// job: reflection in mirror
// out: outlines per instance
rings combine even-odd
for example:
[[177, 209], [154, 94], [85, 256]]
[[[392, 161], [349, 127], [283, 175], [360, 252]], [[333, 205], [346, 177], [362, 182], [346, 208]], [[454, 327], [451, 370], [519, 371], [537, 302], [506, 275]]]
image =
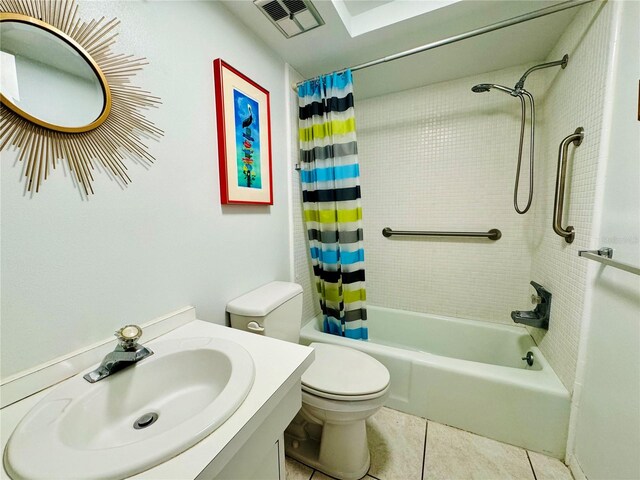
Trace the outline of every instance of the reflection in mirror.
[[71, 45], [51, 32], [33, 24], [7, 20], [0, 22], [0, 58], [1, 72], [0, 93], [14, 106], [35, 119], [52, 126], [75, 129], [89, 126], [101, 116], [106, 104], [105, 92], [98, 76], [88, 61]]

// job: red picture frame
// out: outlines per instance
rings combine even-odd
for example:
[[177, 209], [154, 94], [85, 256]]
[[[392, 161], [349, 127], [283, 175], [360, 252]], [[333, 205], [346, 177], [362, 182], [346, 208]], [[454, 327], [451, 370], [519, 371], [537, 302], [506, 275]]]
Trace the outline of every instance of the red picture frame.
[[235, 68], [218, 58], [213, 63], [217, 128], [219, 173], [220, 181], [220, 196], [222, 204], [273, 205], [273, 187], [270, 115], [270, 95], [268, 91]]

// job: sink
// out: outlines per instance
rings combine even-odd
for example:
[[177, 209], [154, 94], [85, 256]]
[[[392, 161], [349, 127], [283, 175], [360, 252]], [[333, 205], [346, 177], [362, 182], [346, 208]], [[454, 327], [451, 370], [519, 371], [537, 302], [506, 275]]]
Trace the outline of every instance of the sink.
[[7, 471], [14, 479], [76, 478], [91, 479], [124, 478], [143, 471], [167, 460], [184, 451], [211, 433], [228, 419], [242, 403], [251, 389], [254, 379], [254, 365], [251, 355], [237, 343], [222, 339], [202, 337], [151, 343], [153, 355], [92, 385], [82, 378], [83, 372], [57, 386], [24, 417], [10, 438], [4, 453], [4, 463]]

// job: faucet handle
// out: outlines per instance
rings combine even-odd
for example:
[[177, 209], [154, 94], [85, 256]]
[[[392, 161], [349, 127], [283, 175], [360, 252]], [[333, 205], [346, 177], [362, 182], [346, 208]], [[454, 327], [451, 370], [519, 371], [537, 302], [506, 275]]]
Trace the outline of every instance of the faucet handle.
[[117, 330], [114, 335], [118, 338], [120, 346], [126, 349], [134, 347], [138, 340], [142, 335], [142, 328], [136, 325], [127, 325]]
[[536, 292], [535, 296], [541, 298], [541, 302], [535, 302], [533, 298], [534, 296], [532, 296], [532, 302], [535, 303], [541, 303], [550, 301], [551, 295], [551, 293], [545, 289], [542, 285], [539, 284], [534, 281], [531, 281], [530, 284], [536, 291]]

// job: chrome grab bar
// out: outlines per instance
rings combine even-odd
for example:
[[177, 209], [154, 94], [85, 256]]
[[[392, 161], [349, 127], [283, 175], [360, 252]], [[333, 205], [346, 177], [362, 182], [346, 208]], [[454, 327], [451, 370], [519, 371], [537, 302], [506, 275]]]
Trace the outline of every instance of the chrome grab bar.
[[580, 145], [584, 137], [584, 129], [579, 126], [574, 133], [566, 137], [561, 141], [559, 149], [554, 205], [553, 228], [554, 232], [565, 239], [566, 243], [572, 243], [575, 237], [574, 226], [561, 227], [562, 221], [566, 175], [567, 157], [569, 144], [572, 143], [576, 146]]
[[394, 235], [407, 236], [426, 236], [449, 237], [458, 237], [481, 238], [487, 238], [495, 241], [501, 239], [501, 231], [497, 229], [492, 229], [487, 232], [451, 232], [443, 231], [445, 232], [429, 231], [395, 231], [388, 227], [385, 227], [382, 231], [383, 236], [390, 237]]

